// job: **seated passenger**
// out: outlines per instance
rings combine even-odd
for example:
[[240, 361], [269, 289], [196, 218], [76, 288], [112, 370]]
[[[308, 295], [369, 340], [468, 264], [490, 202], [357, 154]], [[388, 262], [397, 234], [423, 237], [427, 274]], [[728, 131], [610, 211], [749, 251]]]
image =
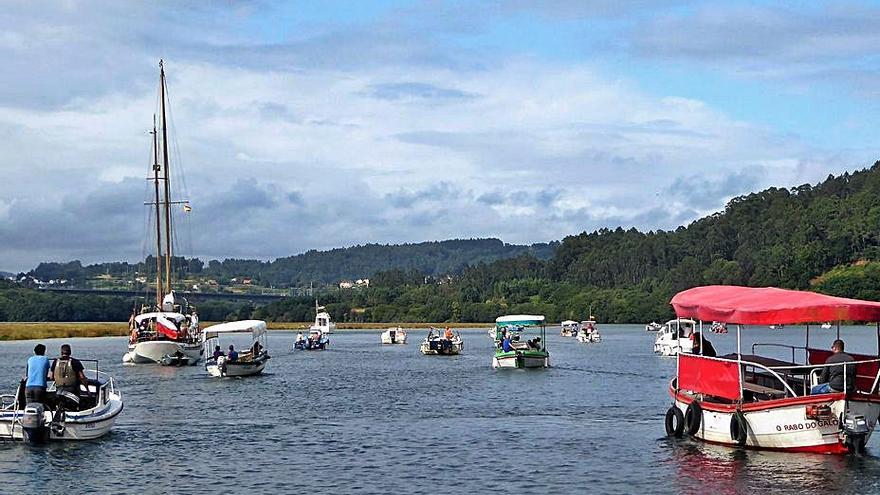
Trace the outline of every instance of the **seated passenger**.
[[444, 334], [445, 338], [451, 340], [453, 337], [454, 336], [452, 330], [448, 327], [445, 328], [445, 332]]
[[[811, 394], [819, 394], [841, 392], [846, 388], [846, 392], [849, 393], [853, 391], [855, 386], [855, 366], [840, 365], [842, 366], [828, 366], [823, 368], [819, 380], [819, 384], [811, 388]], [[832, 355], [828, 357], [825, 364], [847, 363], [855, 360], [852, 356], [844, 352], [844, 342], [838, 339], [833, 342], [832, 347]], [[847, 384], [844, 388], [844, 380]]]
[[511, 343], [511, 339], [509, 335], [502, 340], [502, 350], [505, 352], [509, 352], [512, 350]]
[[228, 360], [231, 362], [236, 362], [238, 359], [238, 352], [234, 350], [234, 346], [231, 344], [229, 345]]
[[701, 332], [695, 332], [690, 336], [693, 342], [692, 353], [694, 354], [712, 357], [716, 357], [717, 353], [712, 344], [709, 340], [702, 336]]
[[222, 351], [220, 346], [216, 345], [212, 356], [215, 361], [218, 357], [222, 356], [225, 356], [224, 352]]

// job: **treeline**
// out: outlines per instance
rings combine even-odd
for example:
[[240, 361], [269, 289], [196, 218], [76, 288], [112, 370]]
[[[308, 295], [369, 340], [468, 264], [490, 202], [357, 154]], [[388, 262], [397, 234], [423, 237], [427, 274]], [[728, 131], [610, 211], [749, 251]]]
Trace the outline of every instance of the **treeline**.
[[[870, 169], [829, 178], [814, 187], [808, 184], [789, 189], [775, 188], [734, 198], [722, 211], [672, 231], [640, 232], [634, 229], [607, 229], [566, 237], [548, 261], [527, 256], [476, 264], [450, 280], [439, 280], [418, 271], [395, 270], [376, 275], [372, 289], [354, 294], [342, 294], [330, 302], [338, 318], [360, 321], [490, 321], [500, 314], [526, 312], [545, 314], [551, 321], [586, 318], [591, 310], [601, 322], [640, 322], [673, 317], [668, 302], [676, 292], [699, 285], [724, 284], [810, 289], [841, 296], [880, 300], [880, 229], [880, 161]], [[265, 307], [260, 314], [269, 319], [285, 319], [306, 310], [301, 301], [289, 300]]]
[[[559, 242], [528, 245], [507, 244], [497, 239], [457, 239], [452, 240], [394, 245], [369, 244], [326, 251], [311, 250], [303, 254], [266, 261], [243, 259], [210, 260], [206, 263], [199, 259], [175, 257], [171, 262], [176, 279], [199, 276], [226, 282], [233, 278], [250, 278], [255, 284], [278, 287], [304, 286], [312, 282], [332, 284], [344, 279], [371, 278], [375, 273], [395, 269], [412, 270], [431, 276], [459, 273], [469, 265], [528, 254], [540, 259], [550, 259]], [[83, 266], [79, 260], [66, 263], [41, 263], [28, 274], [44, 281], [64, 279], [75, 285], [97, 276], [107, 274], [117, 277], [131, 277], [137, 274], [155, 276], [156, 258], [150, 255], [141, 263], [113, 262]]]
[[[0, 321], [39, 322], [122, 322], [127, 321], [133, 309], [139, 309], [143, 301], [125, 297], [66, 294], [32, 289], [20, 286], [10, 281], [0, 280]], [[217, 321], [248, 318], [255, 308], [247, 303], [219, 301], [210, 301], [198, 305], [199, 316], [206, 321]]]

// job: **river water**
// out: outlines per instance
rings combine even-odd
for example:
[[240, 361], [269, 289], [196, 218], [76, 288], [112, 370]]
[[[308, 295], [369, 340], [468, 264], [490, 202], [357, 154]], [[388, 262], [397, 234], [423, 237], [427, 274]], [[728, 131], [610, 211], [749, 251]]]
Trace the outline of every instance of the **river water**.
[[[0, 442], [0, 493], [427, 493], [751, 493], [880, 492], [880, 436], [870, 439], [867, 457], [772, 453], [705, 445], [689, 440], [666, 439], [662, 420], [670, 401], [665, 389], [676, 360], [652, 355], [653, 337], [640, 326], [604, 325], [602, 344], [581, 344], [558, 335], [558, 327], [547, 327], [552, 368], [545, 370], [493, 370], [490, 365], [492, 345], [484, 330], [464, 330], [464, 354], [453, 357], [419, 355], [418, 346], [426, 331], [412, 330], [409, 345], [380, 346], [379, 331], [345, 331], [331, 335], [331, 347], [325, 352], [290, 351], [294, 332], [271, 332], [268, 347], [273, 356], [262, 376], [240, 379], [209, 379], [201, 367], [123, 366], [120, 360], [126, 344], [124, 338], [44, 340], [53, 355], [62, 342], [72, 343], [75, 357], [99, 359], [101, 368], [115, 376], [124, 394], [125, 408], [111, 434], [97, 441], [32, 447], [20, 443]], [[0, 387], [11, 394], [35, 341], [0, 343]], [[743, 333], [744, 348], [756, 340], [803, 345], [803, 329], [788, 327], [781, 331], [753, 328]], [[876, 350], [875, 330], [870, 327], [844, 328], [842, 335], [853, 352]], [[734, 332], [709, 336], [721, 354], [736, 350]], [[836, 331], [814, 329], [810, 344], [827, 348]]]

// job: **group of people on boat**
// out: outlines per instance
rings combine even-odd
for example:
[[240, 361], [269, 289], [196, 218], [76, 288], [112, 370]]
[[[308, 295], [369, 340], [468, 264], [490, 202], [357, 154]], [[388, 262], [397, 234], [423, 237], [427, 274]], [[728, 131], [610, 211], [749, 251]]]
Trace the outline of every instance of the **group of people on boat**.
[[[151, 319], [146, 318], [142, 319], [138, 323], [136, 313], [132, 312], [129, 321], [129, 342], [132, 344], [145, 340], [156, 340], [164, 338], [162, 334], [150, 328]], [[171, 324], [178, 337], [178, 340], [187, 341], [190, 335], [194, 337], [198, 336], [199, 332], [199, 321], [197, 313], [194, 310], [191, 314], [183, 315], [183, 319], [179, 321], [173, 318], [166, 318], [167, 322]]]
[[[55, 421], [62, 417], [65, 411], [73, 411], [79, 408], [81, 396], [81, 385], [87, 386], [89, 382], [84, 372], [84, 365], [77, 359], [72, 357], [72, 350], [70, 344], [63, 344], [60, 348], [60, 356], [50, 361], [46, 354], [46, 348], [44, 344], [37, 344], [34, 348], [34, 355], [28, 358], [26, 365], [26, 372], [22, 379], [25, 381], [25, 397], [26, 403], [38, 403], [46, 405], [55, 405]], [[47, 391], [49, 382], [55, 382], [55, 393], [54, 404], [49, 404]]]
[[[520, 340], [520, 335], [513, 332], [509, 332], [505, 327], [500, 331], [502, 332], [500, 343], [498, 344], [504, 352], [509, 352], [515, 349]], [[541, 348], [541, 337], [536, 337], [526, 342], [526, 349], [531, 350], [537, 350]]]
[[238, 351], [236, 351], [234, 345], [230, 344], [228, 347], [228, 352], [224, 353], [220, 345], [216, 345], [211, 358], [216, 362], [221, 357], [225, 357], [226, 361], [232, 363], [239, 362], [240, 359], [245, 360], [253, 359], [254, 357], [258, 356], [263, 348], [259, 341], [255, 341], [249, 351], [243, 351], [245, 352], [244, 356], [240, 356]]

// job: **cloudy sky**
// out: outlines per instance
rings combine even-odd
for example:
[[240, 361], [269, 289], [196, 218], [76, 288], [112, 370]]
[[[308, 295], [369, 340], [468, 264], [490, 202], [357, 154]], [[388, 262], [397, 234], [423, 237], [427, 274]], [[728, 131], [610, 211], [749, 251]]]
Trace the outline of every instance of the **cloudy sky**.
[[279, 2], [106, 2], [68, 0], [59, 2], [10, 1], [0, 11], [0, 168], [0, 270], [23, 271], [44, 260], [136, 260], [150, 250], [144, 204], [149, 192], [150, 129], [157, 102], [159, 58], [165, 59], [171, 103], [173, 158], [178, 198], [190, 199], [194, 211], [177, 222], [181, 253], [203, 257], [271, 258], [338, 246], [492, 236], [513, 243], [543, 242], [602, 227], [672, 228], [722, 208], [731, 197], [773, 185], [794, 186], [870, 165], [878, 158], [880, 94], [880, 4], [763, 2], [615, 0], [448, 2], [442, 0]]

